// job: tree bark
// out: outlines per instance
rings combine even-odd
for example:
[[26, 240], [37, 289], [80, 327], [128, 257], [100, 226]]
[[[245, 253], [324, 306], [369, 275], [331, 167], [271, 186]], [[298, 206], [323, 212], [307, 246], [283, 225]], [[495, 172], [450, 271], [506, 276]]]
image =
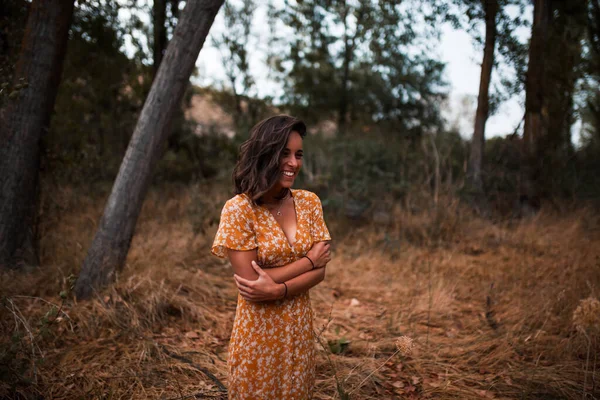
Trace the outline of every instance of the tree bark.
[[166, 52], [141, 113], [106, 206], [98, 228], [85, 260], [75, 286], [75, 293], [78, 299], [89, 298], [95, 290], [109, 283], [123, 267], [134, 232], [135, 227], [150, 180], [153, 167], [161, 154], [161, 150], [170, 132], [170, 124], [173, 116], [178, 108], [188, 81], [206, 37], [223, 0], [189, 0], [186, 5]]
[[152, 11], [153, 17], [153, 65], [154, 75], [155, 77], [163, 57], [163, 53], [167, 46], [166, 17], [167, 0], [154, 0]]
[[349, 41], [350, 39], [347, 31], [348, 27], [348, 20], [347, 22], [349, 7], [344, 3], [344, 7], [342, 13], [342, 18], [344, 27], [344, 31], [343, 35], [344, 43], [343, 72], [341, 83], [340, 101], [338, 115], [338, 131], [344, 136], [346, 128], [347, 106], [348, 100], [347, 96], [351, 57], [352, 50]]
[[588, 0], [572, 0], [568, 2], [557, 3], [553, 5], [553, 16], [548, 35], [548, 41], [553, 44], [547, 51], [546, 74], [546, 101], [548, 113], [548, 127], [545, 138], [540, 145], [541, 149], [538, 153], [538, 158], [541, 158], [543, 175], [541, 180], [545, 193], [551, 193], [566, 190], [570, 184], [559, 178], [564, 175], [560, 173], [566, 166], [574, 151], [571, 139], [571, 129], [575, 119], [575, 112], [574, 95], [577, 81], [582, 77], [582, 71], [580, 67], [582, 59], [582, 40], [585, 34], [588, 10]]
[[537, 204], [537, 190], [535, 186], [535, 182], [539, 173], [537, 166], [537, 149], [540, 139], [544, 137], [547, 126], [545, 107], [546, 107], [545, 94], [546, 73], [545, 68], [545, 51], [551, 14], [550, 5], [550, 0], [534, 0], [534, 14], [529, 52], [529, 61], [526, 79], [526, 96], [524, 130], [522, 144], [521, 177], [520, 201], [530, 206]]
[[489, 112], [489, 89], [494, 62], [494, 58], [497, 30], [496, 18], [499, 7], [497, 0], [483, 0], [482, 4], [484, 8], [485, 16], [486, 31], [484, 53], [481, 71], [477, 108], [474, 128], [474, 132], [471, 143], [471, 148], [469, 164], [469, 177], [472, 187], [480, 193], [483, 192], [483, 183], [482, 176], [484, 145], [485, 145], [485, 127]]
[[37, 208], [38, 176], [39, 171], [41, 138], [48, 128], [61, 76], [74, 4], [74, 0], [34, 0], [31, 5], [18, 62], [15, 69], [13, 89], [16, 93], [1, 115], [0, 147], [0, 266], [7, 266], [13, 268], [24, 268], [38, 264], [35, 232]]

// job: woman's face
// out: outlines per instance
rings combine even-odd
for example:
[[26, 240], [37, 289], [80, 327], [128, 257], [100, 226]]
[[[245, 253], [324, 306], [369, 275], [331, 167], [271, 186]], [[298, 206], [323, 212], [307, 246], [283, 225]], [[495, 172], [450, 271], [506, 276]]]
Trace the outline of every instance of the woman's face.
[[291, 131], [289, 138], [285, 148], [282, 153], [279, 165], [280, 175], [279, 183], [282, 188], [290, 188], [298, 174], [303, 162], [303, 140], [299, 133], [295, 131]]

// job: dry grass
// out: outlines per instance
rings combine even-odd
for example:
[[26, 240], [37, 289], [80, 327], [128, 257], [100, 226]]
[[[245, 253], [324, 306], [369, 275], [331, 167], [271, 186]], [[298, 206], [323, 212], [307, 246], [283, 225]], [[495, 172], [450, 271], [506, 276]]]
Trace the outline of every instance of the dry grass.
[[[357, 399], [430, 398], [579, 399], [600, 397], [599, 363], [600, 336], [596, 302], [600, 295], [600, 232], [597, 215], [585, 210], [562, 215], [539, 215], [533, 219], [493, 224], [470, 215], [448, 200], [437, 212], [412, 214], [395, 209], [393, 221], [383, 230], [367, 225], [350, 229], [339, 221], [329, 221], [335, 236], [335, 256], [328, 268], [326, 281], [311, 292], [316, 315], [315, 328], [321, 335], [316, 399], [338, 399], [342, 391]], [[149, 193], [125, 269], [114, 286], [100, 293], [93, 301], [77, 303], [68, 295], [64, 302], [58, 294], [69, 287], [72, 275], [78, 271], [102, 210], [103, 199], [94, 199], [66, 188], [56, 189], [44, 199], [41, 251], [42, 267], [31, 276], [5, 272], [0, 275], [0, 289], [3, 299], [0, 313], [2, 354], [0, 397], [63, 399], [149, 399], [224, 398], [218, 382], [226, 383], [226, 353], [235, 308], [236, 292], [228, 265], [209, 255], [208, 248], [217, 227], [207, 227], [227, 195], [212, 189], [171, 187]], [[405, 335], [415, 340], [412, 354], [399, 353], [397, 339]]]

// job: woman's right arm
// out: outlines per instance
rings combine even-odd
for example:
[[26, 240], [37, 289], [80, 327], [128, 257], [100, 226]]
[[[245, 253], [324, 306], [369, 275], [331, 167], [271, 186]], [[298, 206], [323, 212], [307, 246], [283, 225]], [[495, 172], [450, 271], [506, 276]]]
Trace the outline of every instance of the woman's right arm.
[[[310, 259], [303, 257], [289, 264], [279, 267], [263, 269], [276, 283], [283, 283], [299, 276], [313, 269], [313, 262], [315, 269], [324, 267], [330, 261], [330, 244], [327, 242], [319, 242], [314, 244], [310, 251], [306, 254]], [[252, 260], [257, 262], [257, 249], [246, 251], [240, 251], [228, 249], [227, 254], [235, 273], [239, 276], [245, 279], [252, 280], [258, 279], [258, 275], [251, 265]]]

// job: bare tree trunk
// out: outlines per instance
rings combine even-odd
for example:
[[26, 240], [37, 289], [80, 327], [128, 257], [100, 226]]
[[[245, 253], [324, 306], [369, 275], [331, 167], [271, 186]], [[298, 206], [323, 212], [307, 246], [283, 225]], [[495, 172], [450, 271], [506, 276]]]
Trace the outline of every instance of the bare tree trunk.
[[166, 17], [167, 0], [154, 0], [152, 11], [153, 21], [153, 65], [154, 75], [155, 77], [163, 57], [163, 53], [167, 46]]
[[126, 258], [134, 232], [135, 227], [151, 177], [153, 167], [169, 134], [172, 117], [178, 108], [188, 81], [206, 37], [223, 0], [189, 0], [186, 5], [166, 52], [143, 108], [106, 206], [97, 231], [84, 262], [75, 287], [75, 295], [81, 299], [89, 298], [96, 289], [109, 283], [122, 268]]
[[344, 5], [342, 18], [344, 26], [344, 34], [343, 32], [344, 46], [343, 73], [341, 84], [340, 100], [338, 114], [338, 130], [343, 135], [345, 134], [348, 102], [348, 86], [350, 66], [352, 50], [349, 40], [347, 29], [347, 20], [349, 9], [344, 0]]
[[588, 0], [572, 0], [568, 2], [554, 3], [552, 23], [549, 28], [548, 41], [553, 44], [547, 50], [546, 102], [548, 113], [548, 127], [537, 156], [542, 164], [542, 171], [540, 183], [543, 187], [542, 197], [558, 193], [566, 193], [565, 190], [570, 190], [573, 182], [564, 179], [563, 171], [574, 152], [571, 137], [571, 130], [575, 117], [574, 94], [576, 90], [576, 84], [582, 76], [582, 71], [580, 67], [582, 59], [582, 41], [585, 35], [588, 10]]
[[473, 138], [472, 137], [468, 177], [469, 176], [471, 186], [481, 194], [483, 191], [482, 170], [483, 166], [483, 157], [485, 141], [485, 127], [489, 112], [489, 89], [494, 61], [494, 55], [497, 31], [496, 18], [499, 6], [497, 0], [483, 0], [482, 3], [485, 11], [486, 31], [484, 53], [481, 71], [479, 91]]
[[60, 80], [74, 4], [74, 0], [34, 0], [31, 6], [15, 74], [13, 90], [18, 92], [15, 99], [9, 102], [6, 110], [2, 110], [1, 119], [0, 146], [0, 266], [24, 267], [38, 264], [35, 233], [37, 207], [38, 177], [40, 158], [40, 140], [48, 128]]
[[537, 190], [535, 186], [535, 181], [539, 172], [537, 166], [537, 149], [540, 139], [544, 137], [547, 124], [544, 118], [545, 100], [545, 49], [551, 13], [549, 0], [534, 0], [534, 14], [531, 39], [529, 51], [529, 62], [526, 80], [526, 107], [522, 148], [520, 201], [529, 205], [533, 202], [537, 202]]

